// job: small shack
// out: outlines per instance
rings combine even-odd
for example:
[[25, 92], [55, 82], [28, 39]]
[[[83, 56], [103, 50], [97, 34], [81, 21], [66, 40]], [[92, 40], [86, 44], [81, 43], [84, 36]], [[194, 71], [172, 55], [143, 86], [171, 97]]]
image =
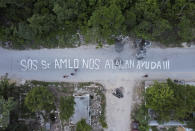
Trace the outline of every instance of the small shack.
[[82, 119], [85, 119], [87, 124], [91, 125], [91, 121], [90, 110], [90, 96], [89, 94], [85, 94], [80, 96], [79, 95], [75, 95], [74, 98], [75, 103], [74, 107], [75, 111], [73, 115], [70, 120], [71, 122], [71, 124], [75, 124]]

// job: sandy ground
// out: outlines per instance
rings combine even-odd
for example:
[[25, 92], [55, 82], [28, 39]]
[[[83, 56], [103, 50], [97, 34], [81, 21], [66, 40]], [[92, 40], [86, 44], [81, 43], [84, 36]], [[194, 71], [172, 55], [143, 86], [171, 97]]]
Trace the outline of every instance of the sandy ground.
[[[108, 124], [108, 129], [105, 130], [108, 131], [130, 131], [130, 118], [132, 103], [132, 95], [135, 82], [136, 81], [130, 78], [124, 78], [124, 76], [120, 76], [118, 76], [122, 78], [123, 77], [123, 79], [118, 78], [120, 79], [113, 81], [109, 81], [105, 82], [105, 87], [109, 88], [108, 89], [106, 95], [106, 100], [107, 104], [106, 111], [106, 116]], [[124, 97], [120, 99], [112, 95], [112, 90], [120, 87], [123, 87]], [[135, 78], [139, 76], [135, 75], [133, 77]]]
[[[0, 76], [8, 72], [10, 78], [22, 81], [23, 80], [32, 80], [55, 81], [78, 82], [82, 82], [93, 81], [101, 83], [105, 86], [106, 90], [106, 100], [107, 104], [106, 109], [106, 117], [108, 125], [107, 131], [130, 131], [130, 114], [132, 109], [133, 99], [133, 89], [137, 81], [141, 81], [143, 78], [142, 76], [147, 73], [149, 76], [148, 80], [154, 80], [171, 78], [173, 79], [194, 80], [195, 76], [195, 48], [170, 48], [166, 49], [156, 48], [152, 48], [148, 50], [146, 61], [161, 61], [167, 58], [170, 62], [170, 70], [159, 70], [131, 69], [121, 70], [119, 69], [115, 70], [111, 70], [103, 68], [102, 64], [100, 64], [100, 70], [79, 69], [75, 75], [65, 79], [64, 80], [63, 75], [68, 74], [75, 71], [72, 69], [55, 69], [52, 65], [49, 69], [43, 70], [32, 70], [22, 71], [20, 63], [21, 59], [25, 59], [46, 60], [52, 63], [48, 63], [53, 65], [52, 61], [57, 58], [63, 58], [67, 57], [71, 59], [76, 58], [80, 59], [83, 58], [87, 59], [92, 58], [96, 58], [101, 59], [104, 63], [106, 59], [113, 59], [117, 57], [124, 59], [135, 59], [135, 51], [131, 48], [131, 44], [126, 44], [124, 50], [120, 53], [115, 52], [114, 46], [111, 46], [100, 49], [96, 49], [95, 46], [90, 45], [72, 49], [52, 49], [30, 50], [20, 51], [12, 50], [8, 50], [0, 48]], [[124, 89], [124, 98], [119, 99], [112, 95], [112, 90], [122, 86]]]

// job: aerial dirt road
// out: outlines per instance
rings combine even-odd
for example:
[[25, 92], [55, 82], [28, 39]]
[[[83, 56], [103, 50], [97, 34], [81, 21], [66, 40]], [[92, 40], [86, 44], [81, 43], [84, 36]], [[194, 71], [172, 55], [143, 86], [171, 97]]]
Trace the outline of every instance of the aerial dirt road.
[[[152, 48], [147, 50], [147, 57], [141, 61], [137, 61], [135, 58], [135, 49], [132, 49], [130, 45], [126, 44], [123, 51], [119, 53], [115, 51], [114, 45], [100, 49], [96, 49], [95, 46], [90, 45], [88, 46], [82, 46], [78, 48], [58, 49], [25, 50], [25, 51], [8, 50], [0, 48], [0, 76], [7, 73], [10, 78], [18, 80], [32, 80], [55, 81], [80, 82], [87, 81], [95, 81], [103, 84], [107, 90], [106, 95], [106, 100], [107, 104], [106, 109], [106, 118], [108, 125], [107, 131], [130, 131], [130, 115], [132, 108], [132, 98], [133, 90], [136, 81], [139, 81], [145, 79], [149, 80], [164, 79], [170, 78], [175, 79], [194, 80], [195, 76], [195, 48], [169, 48], [165, 49], [157, 48]], [[121, 86], [124, 87], [124, 98], [120, 99], [113, 96], [111, 92], [112, 90]], [[116, 58], [124, 61], [116, 67], [112, 63]], [[148, 74], [149, 78], [143, 78], [143, 74]], [[78, 67], [77, 71], [74, 70]]]

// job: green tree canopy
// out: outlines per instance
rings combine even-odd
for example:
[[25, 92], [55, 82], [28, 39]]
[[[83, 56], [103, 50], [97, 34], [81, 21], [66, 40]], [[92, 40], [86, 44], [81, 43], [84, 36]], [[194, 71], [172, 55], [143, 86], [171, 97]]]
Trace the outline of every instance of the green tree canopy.
[[117, 5], [113, 4], [108, 7], [108, 8], [104, 6], [99, 8], [95, 10], [89, 21], [89, 25], [97, 29], [101, 37], [110, 39], [112, 35], [118, 35], [124, 31], [124, 27], [123, 23], [124, 21], [124, 17], [120, 9]]
[[55, 28], [53, 27], [57, 26], [55, 24], [55, 16], [53, 15], [40, 15], [36, 14], [34, 15], [30, 18], [28, 20], [30, 26], [37, 35], [49, 34], [50, 31], [54, 31]]
[[189, 114], [193, 112], [195, 107], [195, 86], [176, 84], [169, 79], [168, 78], [167, 83], [160, 83], [156, 82], [150, 87], [146, 89], [145, 97], [146, 101], [146, 107], [150, 109], [152, 109], [156, 112], [158, 120], [163, 121], [168, 121], [172, 119], [177, 120], [181, 120], [185, 119], [188, 115]]
[[[76, 33], [78, 32], [84, 36], [84, 40], [91, 42], [107, 41], [119, 35], [128, 35], [145, 39], [159, 41], [166, 45], [171, 44], [177, 44], [185, 41], [189, 42], [194, 40], [194, 30], [195, 26], [194, 22], [195, 16], [195, 4], [193, 0], [23, 0], [19, 1], [1, 0], [0, 3], [0, 40], [4, 42], [10, 41], [12, 42], [11, 47], [16, 48], [34, 47], [39, 48], [40, 46], [49, 47], [68, 47], [79, 39], [75, 39], [74, 42], [71, 41]], [[87, 40], [90, 36], [92, 40]], [[92, 37], [87, 34], [92, 34]]]
[[70, 117], [74, 114], [74, 106], [75, 102], [74, 101], [74, 97], [72, 96], [68, 96], [64, 97], [60, 97], [60, 108], [59, 106], [60, 112], [60, 117], [63, 121], [64, 120], [68, 121]]
[[136, 16], [134, 12], [130, 10], [129, 10], [125, 12], [125, 24], [127, 27], [127, 33], [128, 31], [128, 30], [132, 30], [133, 28], [136, 24]]
[[195, 40], [195, 35], [194, 37], [193, 32], [194, 34], [192, 24], [190, 20], [184, 17], [182, 17], [182, 18], [177, 26], [179, 30], [178, 32], [178, 36], [182, 39], [183, 42], [188, 42], [193, 40], [194, 38]]
[[135, 110], [134, 115], [133, 113], [133, 117], [138, 123], [139, 121], [139, 127], [138, 127], [140, 131], [148, 131], [149, 130], [148, 119], [149, 119], [148, 115], [148, 111], [146, 107], [144, 106], [146, 105], [141, 104], [143, 105], [138, 106]]
[[12, 111], [16, 106], [16, 102], [14, 102], [13, 98], [9, 97], [11, 98], [8, 98], [8, 100], [5, 100], [1, 95], [0, 100], [0, 117], [1, 115], [0, 120], [0, 125], [2, 129], [6, 129], [8, 127], [10, 120], [10, 111]]
[[0, 83], [0, 96], [4, 96], [3, 97], [6, 101], [9, 97], [13, 97], [14, 93], [14, 89], [16, 88], [15, 83], [11, 83], [11, 85], [8, 80], [9, 79], [4, 78], [6, 79], [1, 80]]
[[28, 108], [30, 110], [33, 112], [41, 111], [44, 110], [48, 112], [49, 112], [54, 109], [55, 109], [55, 105], [54, 104], [55, 98], [53, 94], [45, 87], [36, 87], [32, 88], [25, 98], [25, 104]]
[[154, 110], [158, 112], [158, 116], [160, 120], [163, 116], [163, 119], [167, 120], [167, 121], [171, 119], [170, 116], [171, 113], [173, 108], [174, 108], [173, 101], [175, 102], [174, 95], [174, 91], [169, 87], [167, 83], [161, 83], [155, 82], [154, 85], [146, 90], [146, 107]]

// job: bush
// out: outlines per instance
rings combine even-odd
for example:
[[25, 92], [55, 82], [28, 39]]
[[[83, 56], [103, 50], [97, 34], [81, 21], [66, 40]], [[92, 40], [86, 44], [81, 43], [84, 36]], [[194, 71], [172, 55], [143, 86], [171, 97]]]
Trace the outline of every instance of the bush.
[[85, 119], [80, 120], [82, 121], [77, 122], [76, 129], [76, 131], [91, 131], [92, 129], [92, 127], [91, 126], [87, 124]]
[[149, 130], [148, 121], [149, 117], [148, 116], [147, 107], [146, 109], [145, 105], [141, 104], [143, 105], [139, 106], [133, 114], [133, 117], [135, 120], [136, 121], [139, 123], [139, 131], [148, 131]]

